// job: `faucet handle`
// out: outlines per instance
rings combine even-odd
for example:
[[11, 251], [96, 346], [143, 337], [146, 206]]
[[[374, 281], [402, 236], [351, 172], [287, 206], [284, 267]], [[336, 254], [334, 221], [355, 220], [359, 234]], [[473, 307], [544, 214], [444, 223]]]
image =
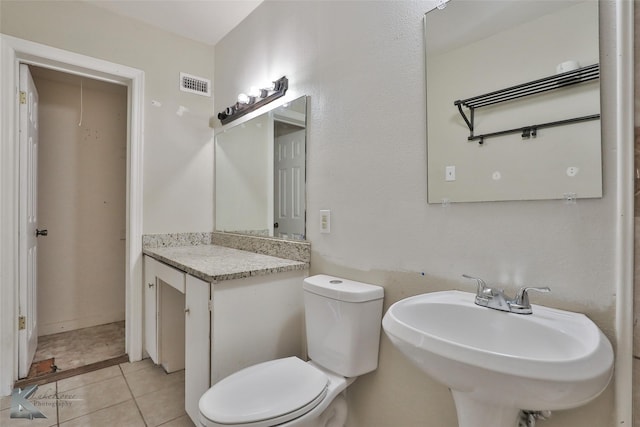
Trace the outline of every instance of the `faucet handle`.
[[517, 293], [516, 297], [513, 302], [517, 306], [530, 309], [530, 305], [528, 293], [530, 291], [534, 291], [544, 293], [548, 293], [552, 290], [548, 287], [522, 287]]
[[483, 279], [471, 276], [466, 274], [462, 274], [462, 277], [469, 279], [475, 280], [477, 284], [477, 290], [476, 292], [477, 296], [485, 296], [485, 292], [486, 290], [490, 290], [487, 285], [485, 281]]

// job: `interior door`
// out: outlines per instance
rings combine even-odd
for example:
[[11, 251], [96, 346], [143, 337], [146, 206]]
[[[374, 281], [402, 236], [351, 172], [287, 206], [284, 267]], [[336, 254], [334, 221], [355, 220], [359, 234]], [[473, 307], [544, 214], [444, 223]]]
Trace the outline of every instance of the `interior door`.
[[37, 345], [37, 237], [39, 233], [37, 229], [37, 173], [38, 151], [38, 94], [27, 64], [20, 64], [19, 74], [20, 98], [19, 118], [20, 166], [20, 198], [19, 257], [19, 271], [18, 346], [18, 370], [19, 378], [26, 377], [34, 357]]
[[305, 228], [305, 130], [295, 126], [284, 125], [286, 130], [281, 132], [274, 140], [274, 184], [274, 191], [275, 207], [274, 218], [277, 225], [274, 230], [275, 236], [304, 238]]

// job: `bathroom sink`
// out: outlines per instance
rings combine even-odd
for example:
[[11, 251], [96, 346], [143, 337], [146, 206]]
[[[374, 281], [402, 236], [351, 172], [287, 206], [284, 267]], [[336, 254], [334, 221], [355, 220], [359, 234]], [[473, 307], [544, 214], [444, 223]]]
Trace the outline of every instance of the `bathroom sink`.
[[452, 390], [461, 427], [482, 426], [513, 427], [521, 410], [535, 411], [568, 409], [583, 405], [598, 396], [610, 381], [613, 369], [613, 352], [610, 342], [593, 322], [582, 314], [533, 305], [533, 314], [526, 315], [510, 313], [474, 305], [475, 294], [457, 291], [445, 291], [418, 295], [401, 300], [392, 305], [383, 318], [383, 328], [396, 348], [427, 374]]

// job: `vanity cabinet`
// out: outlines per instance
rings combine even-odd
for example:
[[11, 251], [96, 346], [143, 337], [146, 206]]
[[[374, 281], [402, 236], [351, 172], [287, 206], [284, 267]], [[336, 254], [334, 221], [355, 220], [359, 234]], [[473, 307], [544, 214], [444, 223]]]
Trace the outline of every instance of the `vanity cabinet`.
[[[180, 334], [180, 330], [157, 327], [163, 320], [159, 315], [163, 303], [168, 307], [173, 307], [172, 300], [180, 299], [175, 293], [169, 292], [162, 293], [162, 286], [167, 285], [183, 294], [185, 293], [185, 273], [158, 261], [148, 256], [144, 256], [144, 297], [145, 301], [144, 318], [144, 349], [155, 364], [163, 364], [162, 355], [159, 350], [163, 337], [162, 332], [165, 332], [165, 340], [171, 340], [174, 335]], [[184, 368], [179, 366], [184, 363], [177, 362], [178, 366], [167, 371], [171, 372]], [[170, 316], [165, 312], [165, 323], [170, 318], [175, 319], [175, 315]], [[173, 357], [168, 354], [167, 359], [173, 361]], [[172, 366], [177, 363], [170, 363]]]
[[201, 280], [190, 275], [186, 275], [185, 316], [185, 340], [184, 344], [185, 354], [185, 410], [197, 426], [199, 413], [198, 404], [201, 395], [209, 388], [210, 380], [210, 298], [211, 287], [209, 283]]
[[[308, 270], [287, 271], [233, 279], [207, 281], [176, 269], [145, 254], [144, 259], [145, 281], [145, 349], [155, 364], [161, 364], [168, 372], [167, 365], [174, 370], [185, 368], [185, 411], [197, 425], [199, 416], [198, 403], [200, 396], [212, 385], [234, 372], [257, 363], [289, 356], [303, 356], [303, 299], [302, 284]], [[183, 330], [183, 337], [175, 332], [176, 327]], [[180, 360], [178, 353], [182, 354], [183, 366], [179, 366]], [[178, 309], [183, 316], [181, 320], [177, 318]], [[176, 295], [183, 296], [181, 301]]]
[[158, 361], [157, 343], [158, 345], [157, 330], [157, 290], [155, 266], [159, 263], [150, 257], [144, 255], [144, 349], [153, 362], [157, 365]]

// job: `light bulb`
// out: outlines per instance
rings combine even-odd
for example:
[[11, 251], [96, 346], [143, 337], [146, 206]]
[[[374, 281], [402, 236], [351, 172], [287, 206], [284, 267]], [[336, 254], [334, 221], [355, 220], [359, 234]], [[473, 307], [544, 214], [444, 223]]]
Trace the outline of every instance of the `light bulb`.
[[252, 87], [251, 87], [248, 93], [249, 96], [255, 98], [260, 98], [261, 96], [261, 91], [258, 87], [254, 86]]
[[242, 93], [238, 95], [237, 99], [238, 103], [243, 104], [248, 104], [250, 100], [248, 95], [243, 93]]

